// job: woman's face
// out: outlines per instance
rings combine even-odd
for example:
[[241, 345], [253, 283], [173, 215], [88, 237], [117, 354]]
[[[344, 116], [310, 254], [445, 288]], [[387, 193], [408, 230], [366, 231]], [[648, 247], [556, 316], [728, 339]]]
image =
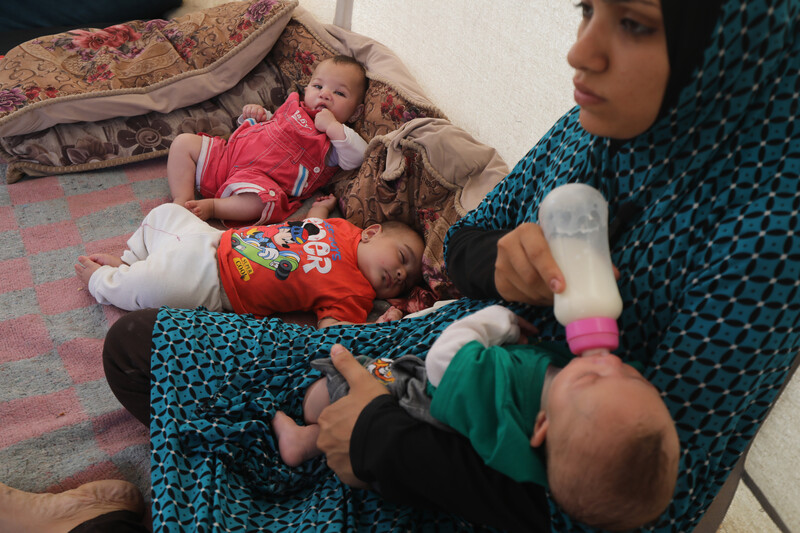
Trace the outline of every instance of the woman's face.
[[659, 112], [666, 88], [669, 74], [669, 65], [666, 38], [661, 8], [661, 0], [585, 0], [578, 5], [582, 13], [577, 39], [568, 54], [568, 62], [576, 70], [574, 78], [575, 99], [580, 108], [580, 120], [583, 127], [592, 134], [619, 139], [629, 139], [647, 130], [654, 122]]

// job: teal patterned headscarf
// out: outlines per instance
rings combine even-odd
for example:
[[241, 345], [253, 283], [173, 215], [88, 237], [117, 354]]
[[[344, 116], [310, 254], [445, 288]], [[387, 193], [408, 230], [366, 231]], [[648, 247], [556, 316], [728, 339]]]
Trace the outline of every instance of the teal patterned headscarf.
[[[502, 229], [538, 219], [538, 204], [551, 189], [566, 182], [581, 181], [597, 187], [609, 201], [612, 224], [620, 229], [612, 238], [612, 259], [622, 274], [619, 284], [624, 303], [620, 355], [644, 363], [646, 377], [660, 389], [678, 427], [683, 452], [674, 502], [651, 529], [658, 531], [688, 531], [694, 527], [756, 432], [775, 397], [800, 346], [800, 128], [800, 47], [799, 34], [800, 0], [725, 0], [698, 62], [681, 87], [671, 88], [674, 104], [665, 106], [651, 129], [624, 143], [594, 136], [580, 128], [577, 107], [560, 120], [476, 210], [456, 224]], [[553, 531], [573, 531], [582, 529], [552, 503]], [[544, 336], [563, 337], [563, 330], [547, 313], [537, 322]], [[691, 7], [682, 16], [691, 17]]]

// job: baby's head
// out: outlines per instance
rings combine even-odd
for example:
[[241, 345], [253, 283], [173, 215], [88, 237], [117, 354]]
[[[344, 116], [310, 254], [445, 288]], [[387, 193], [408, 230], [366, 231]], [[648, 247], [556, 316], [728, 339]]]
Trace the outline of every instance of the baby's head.
[[575, 358], [554, 377], [551, 383], [531, 441], [532, 446], [541, 446], [546, 434], [546, 447], [548, 482], [553, 498], [570, 516], [595, 527], [619, 531], [641, 526], [656, 518], [665, 510], [672, 498], [677, 478], [679, 455], [679, 441], [673, 420], [657, 389], [632, 367], [612, 354]]
[[379, 224], [372, 225], [362, 231], [362, 237], [357, 249], [358, 267], [376, 291], [377, 299], [395, 298], [408, 291], [421, 280], [421, 268], [424, 245], [422, 238], [411, 228], [405, 224], [393, 220]]
[[362, 64], [350, 56], [338, 55], [332, 58], [324, 60], [317, 65], [308, 84], [305, 89], [303, 101], [307, 107], [315, 110], [328, 109], [340, 123], [352, 122], [360, 116], [364, 108], [363, 101], [367, 85], [366, 71]]

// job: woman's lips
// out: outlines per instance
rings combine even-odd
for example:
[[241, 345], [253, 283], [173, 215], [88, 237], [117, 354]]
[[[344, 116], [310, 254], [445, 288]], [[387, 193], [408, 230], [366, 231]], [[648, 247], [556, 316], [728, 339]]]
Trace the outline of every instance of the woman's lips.
[[599, 104], [606, 100], [592, 92], [585, 86], [577, 82], [574, 82], [575, 89], [574, 92], [574, 98], [577, 104], [581, 106], [589, 106]]

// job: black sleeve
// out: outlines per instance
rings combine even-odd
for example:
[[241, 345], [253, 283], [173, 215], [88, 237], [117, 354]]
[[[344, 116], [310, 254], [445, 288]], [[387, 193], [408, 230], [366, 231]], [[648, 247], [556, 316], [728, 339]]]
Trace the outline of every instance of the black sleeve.
[[455, 285], [464, 296], [478, 299], [491, 298], [500, 298], [495, 286], [494, 279], [495, 262], [497, 255], [497, 241], [511, 230], [488, 230], [472, 226], [465, 226], [458, 229], [449, 237], [445, 262], [447, 269], [448, 275]]
[[454, 432], [443, 431], [409, 416], [391, 395], [382, 395], [373, 400], [360, 414], [351, 437], [350, 457], [355, 475], [378, 489], [383, 497], [392, 502], [453, 513], [473, 523], [496, 527], [508, 531], [549, 532], [549, 512], [544, 487], [531, 483], [520, 483], [486, 466], [466, 438]]

